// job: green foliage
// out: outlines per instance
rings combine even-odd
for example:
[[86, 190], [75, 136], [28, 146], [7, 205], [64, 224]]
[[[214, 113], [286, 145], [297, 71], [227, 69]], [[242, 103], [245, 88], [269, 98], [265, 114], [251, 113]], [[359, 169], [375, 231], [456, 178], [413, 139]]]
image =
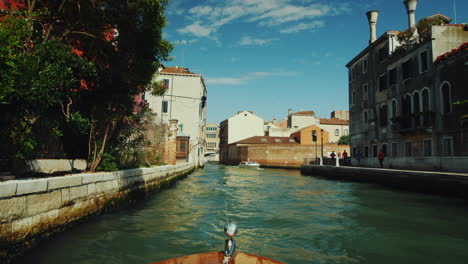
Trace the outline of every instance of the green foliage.
[[342, 135], [338, 141], [338, 144], [341, 145], [350, 145], [350, 136], [348, 135], [344, 135], [343, 137]]
[[102, 159], [101, 161], [96, 169], [96, 170], [101, 171], [115, 171], [119, 170], [119, 167], [116, 159], [114, 155], [110, 153], [106, 152], [105, 152], [102, 157]]

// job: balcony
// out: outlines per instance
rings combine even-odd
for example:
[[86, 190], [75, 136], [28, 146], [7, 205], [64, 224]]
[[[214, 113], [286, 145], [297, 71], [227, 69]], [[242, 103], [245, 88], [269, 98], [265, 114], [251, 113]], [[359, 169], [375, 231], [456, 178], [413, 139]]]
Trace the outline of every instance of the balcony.
[[435, 118], [435, 112], [419, 112], [421, 113], [411, 114], [412, 115], [399, 116], [391, 119], [392, 121], [392, 127], [391, 125], [392, 130], [396, 131], [403, 134], [408, 133], [419, 131], [425, 131], [430, 130], [434, 126]]

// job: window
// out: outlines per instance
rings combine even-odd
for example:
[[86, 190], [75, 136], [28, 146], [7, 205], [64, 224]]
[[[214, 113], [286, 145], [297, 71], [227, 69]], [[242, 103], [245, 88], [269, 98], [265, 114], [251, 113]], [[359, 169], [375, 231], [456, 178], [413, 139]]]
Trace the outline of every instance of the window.
[[260, 141], [262, 142], [266, 142], [268, 140], [265, 138], [261, 138]]
[[405, 156], [407, 157], [411, 157], [412, 155], [412, 143], [410, 142], [405, 142]]
[[380, 92], [384, 91], [387, 87], [386, 84], [387, 82], [386, 75], [384, 74], [380, 76], [379, 79], [379, 90]]
[[451, 102], [450, 85], [446, 82], [442, 85], [441, 90], [442, 109], [442, 113], [447, 113], [451, 112]]
[[372, 152], [373, 156], [373, 157], [377, 157], [377, 145], [373, 145], [373, 154]]
[[[291, 138], [290, 137], [289, 142], [293, 143], [297, 142], [293, 139]], [[316, 143], [316, 140], [315, 141]]]
[[443, 156], [452, 156], [453, 154], [453, 141], [452, 137], [446, 137], [442, 139], [443, 143]]
[[364, 146], [364, 157], [367, 157], [365, 158], [369, 157], [369, 146], [365, 145], [367, 146]]
[[362, 70], [363, 68], [363, 73], [366, 73], [367, 71], [368, 65], [368, 61], [366, 58], [364, 61], [363, 59]]
[[169, 89], [169, 79], [163, 79], [163, 87], [167, 89], [168, 87]]
[[186, 149], [186, 143], [184, 142], [180, 142], [180, 151], [185, 151]]
[[335, 129], [335, 136], [339, 136], [339, 129]]
[[162, 101], [162, 111], [163, 113], [167, 113], [168, 111], [168, 101]]
[[354, 105], [355, 103], [355, 92], [353, 89], [351, 97], [351, 104]]
[[364, 111], [363, 115], [364, 123], [364, 128], [367, 129], [368, 127], [368, 111], [366, 111], [368, 110]]
[[389, 72], [388, 80], [389, 84], [389, 86], [391, 86], [395, 84], [396, 84], [397, 80], [397, 72], [396, 67], [392, 69]]
[[391, 118], [396, 118], [397, 116], [397, 107], [396, 100], [392, 100], [391, 107], [392, 114]]
[[391, 147], [392, 149], [391, 148], [392, 153], [392, 157], [398, 157], [398, 144], [396, 143], [392, 143]]
[[429, 90], [427, 88], [422, 91], [422, 111], [424, 112], [428, 112], [430, 111], [429, 98]]
[[423, 140], [424, 155], [425, 157], [429, 157], [432, 156], [432, 139], [425, 139], [427, 140]]
[[388, 144], [382, 144], [382, 150], [386, 158], [388, 156], [387, 145]]
[[362, 87], [363, 99], [367, 99], [368, 97], [368, 84], [364, 84]]
[[141, 98], [143, 101], [146, 100], [146, 93], [142, 93], [141, 96]]
[[352, 76], [351, 74], [351, 80], [355, 80], [355, 68], [353, 67], [351, 71]]
[[407, 79], [411, 77], [411, 61], [409, 60], [405, 62], [402, 65], [402, 78], [403, 80]]
[[385, 49], [385, 47], [381, 48], [380, 48], [378, 52], [379, 52], [379, 62], [382, 62], [387, 56]]
[[387, 126], [388, 116], [387, 112], [388, 113], [387, 105], [382, 105], [379, 109], [379, 121], [380, 127], [384, 127]]
[[428, 51], [426, 50], [419, 54], [420, 60], [420, 73], [426, 72], [428, 69]]
[[275, 142], [282, 142], [281, 139], [275, 139]]
[[349, 134], [348, 129], [344, 129], [344, 135], [348, 135]]
[[352, 152], [352, 156], [357, 156], [356, 147], [353, 147]]

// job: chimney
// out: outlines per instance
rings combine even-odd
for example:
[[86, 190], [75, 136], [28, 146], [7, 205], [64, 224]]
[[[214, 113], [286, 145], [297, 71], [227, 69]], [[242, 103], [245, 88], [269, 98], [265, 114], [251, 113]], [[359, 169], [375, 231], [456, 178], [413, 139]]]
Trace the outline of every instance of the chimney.
[[414, 28], [416, 23], [415, 20], [415, 13], [418, 0], [406, 0], [402, 3], [405, 5], [407, 12], [408, 16], [409, 28]]
[[371, 11], [369, 11], [365, 14], [367, 15], [370, 28], [370, 37], [369, 44], [372, 44], [376, 39], [376, 26], [379, 12], [375, 10]]
[[292, 113], [292, 109], [288, 109], [288, 115], [289, 117]]

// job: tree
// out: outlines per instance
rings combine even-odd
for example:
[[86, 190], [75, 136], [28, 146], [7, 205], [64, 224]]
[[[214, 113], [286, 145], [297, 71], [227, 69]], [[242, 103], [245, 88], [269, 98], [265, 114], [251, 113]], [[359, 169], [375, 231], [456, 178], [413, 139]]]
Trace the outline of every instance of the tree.
[[[47, 102], [42, 105], [20, 103], [28, 114], [33, 112], [42, 118], [49, 116], [56, 117], [58, 113], [62, 114], [63, 120], [62, 124], [57, 124], [58, 134], [65, 138], [69, 133], [62, 135], [59, 128], [73, 127], [79, 130], [87, 129], [87, 144], [79, 144], [80, 148], [86, 147], [90, 170], [95, 170], [101, 159], [108, 145], [112, 147], [118, 145], [120, 129], [125, 126], [125, 122], [133, 113], [135, 95], [148, 90], [155, 86], [148, 85], [163, 60], [167, 60], [172, 47], [170, 43], [162, 38], [162, 29], [166, 23], [164, 13], [168, 0], [131, 0], [125, 1], [103, 0], [52, 1], [35, 0], [26, 2], [25, 9], [20, 12], [19, 18], [23, 17], [28, 21], [27, 34], [18, 38], [22, 40], [21, 46], [24, 50], [18, 53], [24, 55], [23, 62], [39, 62], [23, 78], [15, 79], [9, 87], [34, 87], [34, 89], [26, 89], [22, 95], [29, 96], [28, 102]], [[51, 60], [55, 60], [56, 64], [48, 64], [40, 60], [35, 60], [34, 56], [41, 56], [48, 53]], [[23, 119], [27, 120], [25, 127], [31, 130], [32, 124], [27, 122], [35, 119], [21, 114]], [[5, 88], [0, 95], [0, 102], [3, 94], [11, 94], [11, 88]], [[61, 91], [51, 96], [44, 99], [44, 95], [52, 95], [52, 91]], [[42, 111], [34, 111], [37, 106]], [[42, 47], [43, 53], [37, 53]]]
[[349, 135], [343, 135], [345, 136], [341, 136], [338, 141], [338, 144], [341, 145], [350, 145], [350, 139]]

